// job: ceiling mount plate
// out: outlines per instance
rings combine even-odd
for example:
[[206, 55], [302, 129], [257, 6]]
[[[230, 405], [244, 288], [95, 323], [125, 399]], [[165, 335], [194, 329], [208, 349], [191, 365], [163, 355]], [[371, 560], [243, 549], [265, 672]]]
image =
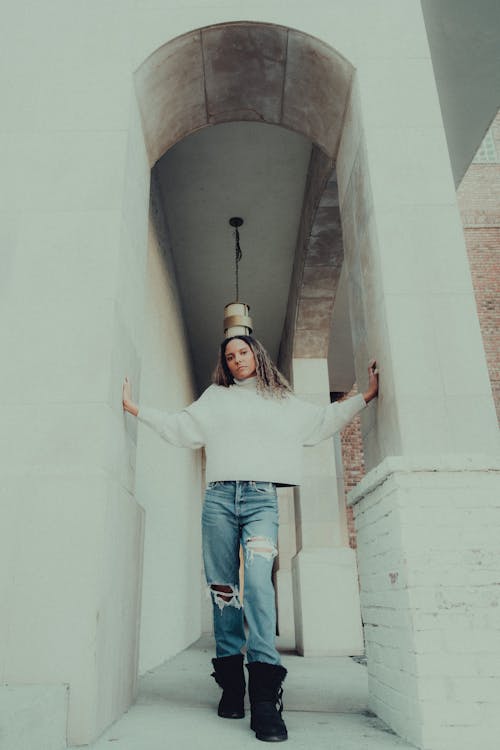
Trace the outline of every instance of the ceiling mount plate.
[[237, 228], [241, 226], [244, 222], [243, 218], [237, 217], [233, 217], [229, 219], [229, 224], [233, 227]]

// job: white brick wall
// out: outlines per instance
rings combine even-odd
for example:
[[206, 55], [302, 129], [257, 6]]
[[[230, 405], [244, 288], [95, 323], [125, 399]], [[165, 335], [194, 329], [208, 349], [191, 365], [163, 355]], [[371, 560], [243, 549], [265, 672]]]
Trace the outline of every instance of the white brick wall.
[[368, 662], [371, 708], [398, 733], [425, 750], [468, 750], [472, 741], [483, 750], [498, 748], [500, 704], [500, 471], [498, 466], [460, 470], [460, 461], [453, 466], [445, 463], [426, 469], [390, 459], [362, 482], [349, 498], [354, 507], [358, 538], [358, 551], [362, 606]]

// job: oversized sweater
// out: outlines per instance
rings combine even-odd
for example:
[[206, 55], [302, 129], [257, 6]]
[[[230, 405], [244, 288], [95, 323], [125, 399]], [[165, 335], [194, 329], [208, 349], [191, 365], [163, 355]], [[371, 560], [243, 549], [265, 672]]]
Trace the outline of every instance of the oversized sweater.
[[168, 413], [139, 404], [138, 420], [150, 427], [169, 443], [194, 449], [205, 446], [206, 458], [206, 482], [237, 480], [267, 481], [288, 485], [296, 485], [301, 483], [303, 446], [312, 446], [330, 437], [348, 424], [366, 406], [362, 394], [321, 407], [290, 394], [283, 398], [266, 398], [256, 391], [256, 377], [227, 387], [212, 385], [206, 389], [199, 399], [180, 412]]

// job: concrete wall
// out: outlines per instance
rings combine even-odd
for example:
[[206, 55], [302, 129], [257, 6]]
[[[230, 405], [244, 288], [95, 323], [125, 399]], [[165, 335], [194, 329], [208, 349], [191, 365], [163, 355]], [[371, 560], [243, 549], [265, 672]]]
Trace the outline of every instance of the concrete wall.
[[[384, 62], [370, 70], [360, 70], [353, 86], [337, 167], [349, 287], [350, 312], [357, 379], [361, 389], [366, 381], [366, 361], [376, 354], [381, 364], [382, 390], [376, 409], [372, 404], [362, 417], [365, 457], [368, 470], [388, 455], [440, 453], [481, 453], [495, 455], [499, 435], [477, 317], [472, 284], [430, 63], [423, 60], [418, 65], [408, 64], [407, 75], [413, 74], [419, 97], [419, 107], [412, 115], [400, 97], [397, 111], [375, 94], [375, 76], [389, 75]], [[396, 85], [402, 86], [401, 71], [394, 77]]]
[[[94, 737], [130, 704], [135, 692], [143, 513], [133, 497], [134, 437], [126, 427], [121, 406], [121, 378], [128, 369], [137, 373], [139, 323], [135, 312], [143, 306], [146, 213], [138, 220], [142, 205], [133, 197], [141, 178], [140, 166], [134, 170], [133, 184], [124, 184], [127, 163], [140, 163], [140, 152], [129, 137], [131, 82], [126, 70], [127, 50], [115, 7], [32, 4], [11, 7], [2, 29], [2, 49], [8, 64], [1, 67], [5, 114], [0, 127], [2, 231], [2, 315], [0, 337], [3, 353], [1, 448], [1, 593], [0, 681], [16, 685], [69, 685], [69, 691], [52, 692], [60, 698], [70, 743], [82, 743]], [[36, 733], [38, 700], [31, 689], [33, 712], [26, 697], [23, 721]], [[142, 251], [132, 260], [142, 241]]]
[[[59, 699], [57, 735], [76, 745], [90, 741], [126, 709], [134, 698], [137, 670], [144, 514], [134, 495], [136, 423], [121, 411], [121, 383], [126, 372], [139, 385], [143, 339], [150, 171], [133, 94], [130, 37], [133, 20], [122, 4], [31, 4], [10, 8], [9, 21], [2, 26], [2, 50], [9, 62], [1, 71], [6, 116], [0, 125], [2, 302], [5, 310], [0, 326], [0, 338], [4, 352], [1, 437], [1, 615], [0, 680], [13, 686], [28, 685], [19, 721], [30, 720], [31, 742], [41, 747], [44, 720], [39, 708], [49, 686], [62, 686], [51, 693], [53, 703]], [[170, 648], [181, 648], [192, 633], [187, 626], [182, 643], [178, 634], [186, 612], [177, 610], [178, 623]], [[147, 581], [145, 621], [151, 623], [154, 609]], [[162, 656], [160, 645], [155, 641], [144, 662]], [[27, 741], [25, 729], [13, 727], [11, 735]], [[192, 587], [199, 592], [199, 570]], [[160, 392], [149, 384], [151, 397]]]
[[[326, 440], [318, 445], [306, 449], [304, 455], [304, 473], [302, 485], [294, 488], [294, 517], [296, 528], [297, 553], [292, 561], [292, 576], [296, 647], [299, 653], [305, 656], [336, 655], [354, 655], [364, 653], [355, 553], [347, 545], [347, 527], [343, 492], [339, 493], [340, 482], [336, 472], [337, 453], [335, 440]], [[327, 360], [309, 358], [292, 360], [294, 392], [303, 399], [324, 406], [330, 403]]]
[[[201, 453], [168, 445], [141, 423], [138, 432], [135, 497], [145, 510], [145, 536], [139, 671], [146, 671], [174, 655], [198, 638], [201, 631], [201, 552], [200, 529], [201, 501]], [[167, 235], [158, 213], [150, 219], [141, 378], [139, 395], [141, 403], [170, 411], [178, 411], [195, 399], [191, 373], [191, 366]]]

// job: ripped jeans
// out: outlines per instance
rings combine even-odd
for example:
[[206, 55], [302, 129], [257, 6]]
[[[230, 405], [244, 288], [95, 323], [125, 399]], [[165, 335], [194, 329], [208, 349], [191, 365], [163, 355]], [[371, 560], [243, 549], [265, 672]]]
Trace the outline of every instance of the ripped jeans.
[[[247, 641], [247, 661], [280, 664], [280, 657], [275, 646], [276, 618], [275, 593], [271, 577], [274, 558], [277, 554], [278, 506], [275, 484], [267, 482], [239, 481], [211, 482], [206, 489], [202, 518], [203, 557], [207, 582], [210, 587], [217, 586], [220, 590], [211, 589], [216, 647], [216, 657], [222, 657], [238, 654]], [[245, 635], [243, 610], [239, 595], [239, 554], [240, 542], [244, 553], [244, 613], [248, 628], [248, 642]]]

